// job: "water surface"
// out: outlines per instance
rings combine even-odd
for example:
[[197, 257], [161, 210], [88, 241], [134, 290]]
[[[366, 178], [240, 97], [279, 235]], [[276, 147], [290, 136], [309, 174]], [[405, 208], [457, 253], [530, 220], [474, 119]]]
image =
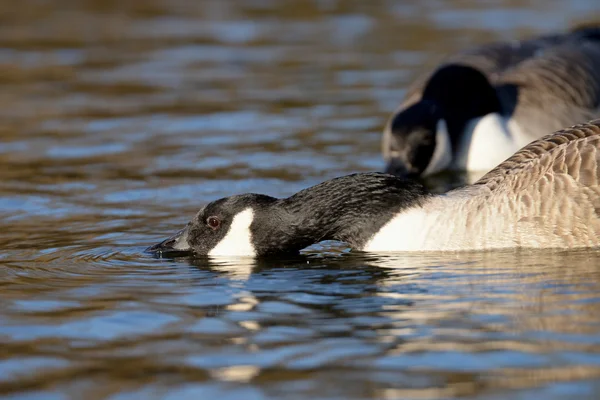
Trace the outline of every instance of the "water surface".
[[0, 397], [36, 399], [197, 399], [247, 399], [546, 398], [600, 398], [600, 251], [552, 252], [513, 251], [481, 254], [399, 256], [350, 253], [339, 247], [317, 248], [299, 258], [267, 261], [237, 260], [153, 259], [142, 250], [180, 228], [206, 201], [248, 190], [282, 197], [325, 179], [352, 172], [380, 170], [379, 137], [386, 118], [397, 105], [408, 83], [448, 52], [491, 40], [508, 40], [562, 29], [600, 14], [600, 4], [588, 1], [505, 0], [491, 1], [195, 1], [23, 1], [0, 4], [0, 302]]

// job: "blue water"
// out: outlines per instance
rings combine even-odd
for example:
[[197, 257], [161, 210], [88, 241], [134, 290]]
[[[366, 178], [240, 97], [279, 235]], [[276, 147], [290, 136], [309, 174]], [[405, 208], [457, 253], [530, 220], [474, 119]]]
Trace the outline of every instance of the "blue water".
[[[352, 172], [379, 170], [384, 166], [379, 154], [381, 129], [411, 81], [449, 52], [492, 40], [510, 40], [561, 29], [600, 16], [600, 3], [585, 1], [369, 1], [188, 1], [113, 2], [95, 1], [43, 3], [27, 0], [0, 6], [0, 121], [0, 397], [12, 399], [421, 399], [426, 398], [525, 399], [600, 398], [600, 255], [599, 251], [553, 252], [514, 251], [447, 255], [384, 255], [355, 253], [335, 242], [315, 246], [296, 258], [258, 261], [251, 259], [154, 259], [142, 250], [180, 228], [206, 201], [244, 191], [286, 196], [325, 179]], [[464, 178], [429, 183], [440, 192]]]

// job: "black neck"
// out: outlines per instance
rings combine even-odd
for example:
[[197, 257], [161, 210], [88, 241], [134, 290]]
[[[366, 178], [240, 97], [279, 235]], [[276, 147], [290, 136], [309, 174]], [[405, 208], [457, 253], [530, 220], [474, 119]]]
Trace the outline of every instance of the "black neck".
[[491, 113], [503, 111], [496, 89], [482, 72], [470, 66], [455, 64], [449, 64], [439, 68], [430, 78], [423, 92], [423, 99], [435, 103], [441, 110], [442, 118], [446, 121], [453, 147], [456, 148], [456, 141], [460, 139], [460, 134], [469, 120]]
[[430, 195], [421, 184], [390, 175], [378, 173], [350, 175], [330, 180], [302, 191], [286, 199], [279, 200], [269, 212], [263, 214], [264, 220], [258, 223], [265, 229], [258, 229], [253, 233], [257, 251], [262, 255], [272, 253], [295, 253], [312, 244], [325, 240], [336, 240], [345, 242], [357, 249], [361, 249], [374, 234], [400, 211], [407, 208], [420, 205]]

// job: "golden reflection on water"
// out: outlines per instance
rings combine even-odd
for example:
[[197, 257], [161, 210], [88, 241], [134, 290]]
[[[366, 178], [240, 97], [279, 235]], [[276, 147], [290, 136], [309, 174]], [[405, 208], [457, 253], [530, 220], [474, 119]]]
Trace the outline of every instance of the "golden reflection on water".
[[[387, 255], [347, 253], [343, 247], [319, 246], [295, 259], [260, 261], [249, 259], [153, 259], [142, 250], [182, 225], [208, 200], [240, 192], [260, 192], [283, 197], [324, 179], [350, 172], [380, 170], [379, 137], [386, 119], [399, 103], [406, 85], [445, 54], [474, 44], [563, 29], [598, 14], [600, 7], [593, 2], [501, 1], [273, 1], [38, 1], [0, 2], [0, 303], [0, 396], [94, 398], [431, 398], [465, 396], [494, 399], [517, 394], [527, 397], [599, 397], [598, 255], [597, 251]], [[448, 175], [428, 183], [438, 192], [473, 178]]]

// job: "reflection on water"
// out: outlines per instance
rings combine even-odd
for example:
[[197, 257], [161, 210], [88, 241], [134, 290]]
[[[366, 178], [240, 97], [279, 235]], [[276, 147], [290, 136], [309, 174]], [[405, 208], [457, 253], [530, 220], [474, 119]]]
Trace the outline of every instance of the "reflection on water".
[[115, 252], [87, 258], [65, 249], [58, 255], [28, 264], [27, 269], [8, 260], [3, 281], [3, 309], [0, 336], [4, 338], [0, 390], [10, 393], [41, 388], [78, 393], [100, 393], [145, 398], [146, 393], [168, 393], [173, 397], [229, 393], [234, 399], [249, 396], [281, 398], [358, 397], [388, 398], [496, 394], [511, 390], [530, 390], [598, 393], [594, 382], [600, 378], [600, 319], [597, 306], [600, 292], [600, 271], [595, 264], [599, 252], [514, 252], [454, 255], [379, 256], [352, 254], [325, 257], [313, 254], [280, 261], [224, 260], [157, 260], [129, 256]]
[[[379, 134], [387, 116], [396, 107], [408, 82], [447, 52], [487, 40], [508, 39], [558, 29], [599, 14], [600, 5], [587, 1], [408, 2], [386, 1], [176, 1], [116, 2], [95, 0], [42, 2], [26, 0], [0, 4], [0, 247], [0, 396], [36, 398], [172, 398], [275, 399], [314, 398], [427, 398], [465, 396], [480, 398], [596, 398], [600, 396], [600, 273], [598, 252], [513, 252], [398, 256], [353, 253], [334, 245], [314, 248], [297, 258], [255, 262], [251, 259], [155, 259], [141, 251], [185, 224], [204, 201], [248, 190], [282, 197], [327, 178], [351, 172], [380, 170]], [[447, 180], [430, 181], [436, 190], [444, 190]], [[451, 177], [453, 186], [464, 177]]]

